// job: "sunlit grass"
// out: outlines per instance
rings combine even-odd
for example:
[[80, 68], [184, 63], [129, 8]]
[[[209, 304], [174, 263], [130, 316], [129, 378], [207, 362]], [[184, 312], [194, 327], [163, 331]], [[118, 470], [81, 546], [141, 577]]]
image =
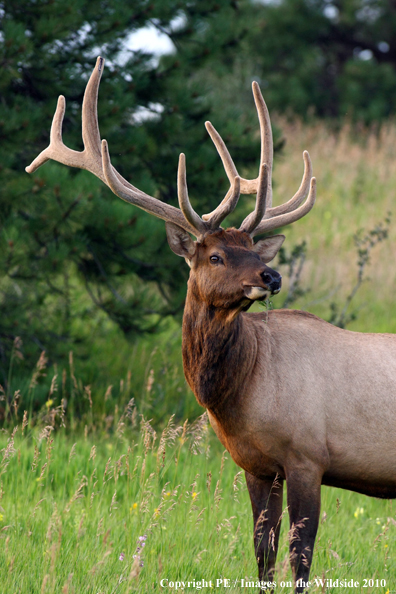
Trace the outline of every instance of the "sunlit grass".
[[[312, 159], [314, 174], [317, 179], [317, 200], [312, 212], [283, 231], [287, 237], [285, 245], [288, 249], [305, 238], [307, 242], [307, 257], [302, 276], [302, 284], [307, 293], [295, 302], [291, 307], [305, 309], [320, 316], [328, 317], [330, 300], [342, 305], [356, 281], [357, 269], [357, 255], [353, 240], [354, 234], [361, 228], [369, 231], [385, 218], [388, 212], [393, 213], [388, 239], [378, 245], [371, 253], [371, 262], [366, 272], [367, 280], [359, 290], [351, 307], [358, 310], [358, 318], [348, 326], [348, 329], [369, 332], [396, 332], [396, 310], [394, 304], [394, 297], [396, 290], [396, 275], [394, 259], [396, 248], [396, 126], [394, 122], [383, 125], [380, 131], [352, 130], [347, 123], [336, 133], [323, 123], [305, 125], [280, 119], [278, 123], [286, 142], [283, 153], [275, 158], [274, 177], [274, 204], [285, 202], [293, 195], [299, 186], [303, 171], [302, 151], [307, 148]], [[284, 289], [276, 300], [278, 308], [287, 289], [287, 278], [285, 278]]]
[[[58, 407], [47, 406], [36, 419], [27, 419], [1, 433], [0, 494], [0, 562], [2, 569], [2, 592], [38, 593], [121, 592], [149, 592], [159, 589], [161, 580], [190, 581], [230, 579], [231, 591], [241, 591], [241, 579], [256, 581], [256, 569], [252, 540], [252, 516], [243, 474], [215, 439], [204, 414], [192, 423], [175, 425], [171, 417], [163, 429], [157, 431], [140, 415], [133, 401], [123, 408], [115, 407], [111, 416], [85, 423], [73, 432], [70, 427], [77, 423]], [[396, 586], [396, 523], [393, 503], [331, 488], [322, 488], [321, 522], [317, 539], [311, 577], [358, 580], [363, 587], [363, 579], [385, 579], [391, 588]], [[291, 580], [288, 547], [288, 519], [284, 500], [285, 516], [283, 522], [276, 576], [278, 592], [291, 592], [290, 586], [279, 586]], [[340, 592], [339, 588], [323, 588], [314, 586], [312, 592]], [[387, 591], [360, 587], [354, 592]], [[192, 586], [183, 591], [192, 592], [197, 590]]]

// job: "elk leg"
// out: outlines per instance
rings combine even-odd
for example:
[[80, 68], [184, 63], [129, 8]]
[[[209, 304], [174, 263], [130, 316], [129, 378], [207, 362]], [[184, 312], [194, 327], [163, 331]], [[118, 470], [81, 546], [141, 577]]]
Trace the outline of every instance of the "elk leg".
[[319, 521], [320, 505], [321, 475], [306, 469], [297, 468], [292, 470], [290, 474], [286, 473], [287, 499], [290, 522], [289, 540], [290, 544], [290, 561], [296, 586], [295, 590], [296, 594], [306, 592], [313, 554], [314, 545]]
[[259, 479], [247, 472], [245, 472], [246, 481], [252, 506], [254, 526], [254, 540], [255, 554], [258, 566], [259, 578], [260, 581], [273, 581], [280, 529], [283, 500], [283, 480], [278, 477], [265, 479]]

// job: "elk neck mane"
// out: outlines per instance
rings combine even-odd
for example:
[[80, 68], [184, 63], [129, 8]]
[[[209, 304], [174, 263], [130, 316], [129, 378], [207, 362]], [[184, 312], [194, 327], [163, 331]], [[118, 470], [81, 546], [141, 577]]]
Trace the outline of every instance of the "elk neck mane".
[[[252, 374], [257, 359], [258, 347], [256, 335], [253, 326], [246, 323], [245, 315], [241, 315], [231, 318], [222, 310], [210, 308], [204, 303], [198, 300], [193, 294], [187, 297], [183, 321], [183, 361], [186, 378], [200, 405], [213, 410], [220, 406], [224, 401], [234, 397], [240, 392], [240, 387], [245, 383], [248, 376]], [[189, 287], [189, 292], [193, 293], [193, 289]]]

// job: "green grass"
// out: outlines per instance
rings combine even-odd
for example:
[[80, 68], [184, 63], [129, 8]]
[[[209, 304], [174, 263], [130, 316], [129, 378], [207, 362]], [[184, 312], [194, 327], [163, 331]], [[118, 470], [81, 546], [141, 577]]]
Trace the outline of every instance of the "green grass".
[[[0, 544], [1, 593], [113, 593], [158, 591], [161, 578], [174, 581], [213, 580], [228, 578], [239, 583], [231, 591], [257, 591], [239, 586], [241, 579], [257, 579], [252, 540], [252, 520], [249, 498], [241, 471], [221, 448], [203, 416], [194, 423], [175, 426], [171, 419], [163, 431], [156, 433], [150, 424], [138, 415], [132, 403], [125, 411], [114, 410], [112, 415], [85, 426], [85, 432], [70, 432], [71, 419], [65, 418], [65, 427], [61, 427], [59, 417], [51, 424], [51, 411], [26, 427], [1, 432]], [[322, 488], [322, 520], [317, 538], [311, 577], [358, 580], [362, 586], [363, 578], [386, 579], [387, 588], [353, 588], [353, 592], [385, 592], [396, 588], [396, 523], [393, 503], [369, 498], [345, 491]], [[288, 518], [285, 510], [278, 561], [277, 582], [292, 580], [288, 559]], [[314, 588], [313, 592], [341, 592], [340, 588]], [[291, 588], [278, 586], [275, 592], [291, 592]], [[145, 537], [145, 546], [138, 550], [140, 537]], [[197, 589], [190, 585], [183, 591], [192, 592]]]

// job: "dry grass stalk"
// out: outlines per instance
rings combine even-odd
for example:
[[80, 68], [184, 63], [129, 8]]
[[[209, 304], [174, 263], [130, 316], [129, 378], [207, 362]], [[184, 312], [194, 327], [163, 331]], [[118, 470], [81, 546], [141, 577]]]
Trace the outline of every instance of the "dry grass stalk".
[[58, 531], [60, 530], [62, 525], [61, 520], [56, 502], [54, 502], [54, 510], [52, 514], [49, 522], [47, 531], [46, 538], [48, 542], [52, 542], [54, 531]]
[[73, 385], [76, 390], [78, 390], [78, 385], [74, 372], [73, 353], [71, 350], [69, 353], [69, 362], [70, 374], [73, 381]]
[[49, 397], [53, 396], [53, 395], [58, 389], [57, 383], [57, 379], [58, 375], [56, 374], [52, 377], [50, 389], [49, 393]]
[[99, 568], [103, 565], [106, 559], [111, 553], [112, 552], [111, 550], [107, 550], [104, 554], [101, 560], [94, 565], [89, 571], [90, 574], [93, 575], [97, 572]]
[[84, 387], [84, 391], [85, 399], [86, 397], [89, 401], [90, 409], [92, 410], [93, 403], [92, 400], [92, 396], [91, 387], [92, 386], [88, 385]]
[[20, 390], [16, 390], [14, 393], [12, 404], [12, 406], [14, 409], [14, 414], [16, 418], [17, 416], [18, 409], [19, 403], [18, 405], [21, 394], [20, 395]]
[[233, 486], [234, 500], [237, 502], [239, 502], [237, 494], [243, 484], [243, 482], [241, 478], [243, 471], [240, 471], [235, 474], [233, 482]]
[[46, 425], [41, 431], [39, 435], [38, 442], [40, 443], [45, 439], [46, 441], [51, 434], [51, 433], [54, 429], [54, 427], [50, 425]]
[[216, 486], [214, 494], [214, 500], [215, 506], [218, 511], [220, 503], [220, 502], [222, 499], [221, 495], [222, 491], [222, 489], [220, 489], [220, 480], [218, 480], [216, 484]]
[[70, 462], [73, 458], [75, 455], [75, 453], [77, 442], [73, 444], [71, 449], [70, 451], [69, 458], [68, 462], [70, 463]]
[[89, 458], [88, 463], [91, 459], [94, 460], [95, 460], [96, 454], [96, 447], [94, 444], [91, 449]]
[[111, 394], [113, 386], [111, 385], [109, 385], [106, 390], [104, 397], [104, 400], [105, 402], [111, 398]]
[[24, 430], [28, 425], [28, 413], [26, 409], [24, 412], [22, 423], [22, 435], [24, 435]]
[[74, 587], [72, 590], [71, 587], [70, 589], [73, 576], [73, 575], [74, 574], [70, 573], [67, 579], [67, 580], [63, 586], [61, 592], [61, 594], [73, 594], [74, 590]]
[[37, 468], [39, 459], [41, 454], [39, 449], [38, 448], [36, 444], [34, 447], [34, 455], [31, 468], [32, 472], [35, 472], [36, 468]]
[[203, 437], [207, 434], [208, 426], [208, 416], [205, 410], [205, 413], [198, 418], [190, 427], [188, 434], [192, 436], [192, 441], [190, 446], [190, 450], [193, 455], [197, 455], [203, 452], [203, 447], [202, 443]]
[[83, 498], [85, 496], [82, 492], [84, 488], [88, 486], [88, 481], [87, 477], [84, 474], [83, 476], [79, 485], [79, 486], [69, 501], [65, 508], [65, 513], [69, 512], [73, 503], [79, 499]]
[[[106, 481], [106, 476], [108, 472], [110, 463], [111, 461], [111, 457], [109, 457], [106, 464], [104, 473], [102, 483], [104, 485]], [[109, 478], [108, 480], [110, 480]]]
[[38, 509], [42, 502], [46, 500], [46, 498], [43, 498], [39, 500], [35, 506], [34, 509], [32, 513], [32, 517], [34, 518]]
[[44, 577], [41, 588], [41, 594], [45, 594], [46, 588], [47, 590], [47, 584], [50, 578], [50, 575], [48, 574], [47, 573]]
[[116, 503], [116, 497], [117, 491], [115, 491], [112, 498], [109, 510], [110, 515], [111, 515], [113, 507], [115, 509], [117, 509]]
[[46, 356], [45, 351], [42, 351], [42, 352], [36, 365], [36, 368], [32, 376], [32, 378], [29, 387], [30, 390], [35, 388], [37, 385], [38, 381], [40, 377], [45, 377], [46, 375], [44, 372], [46, 368], [48, 362], [48, 358]]
[[7, 446], [0, 451], [3, 453], [1, 462], [0, 463], [0, 476], [5, 472], [8, 466], [11, 459], [16, 452], [14, 445], [14, 437], [18, 427], [16, 426], [13, 431], [11, 436], [8, 441]]
[[212, 475], [212, 474], [209, 470], [209, 473], [207, 473], [206, 485], [209, 495], [210, 493], [211, 487]]

